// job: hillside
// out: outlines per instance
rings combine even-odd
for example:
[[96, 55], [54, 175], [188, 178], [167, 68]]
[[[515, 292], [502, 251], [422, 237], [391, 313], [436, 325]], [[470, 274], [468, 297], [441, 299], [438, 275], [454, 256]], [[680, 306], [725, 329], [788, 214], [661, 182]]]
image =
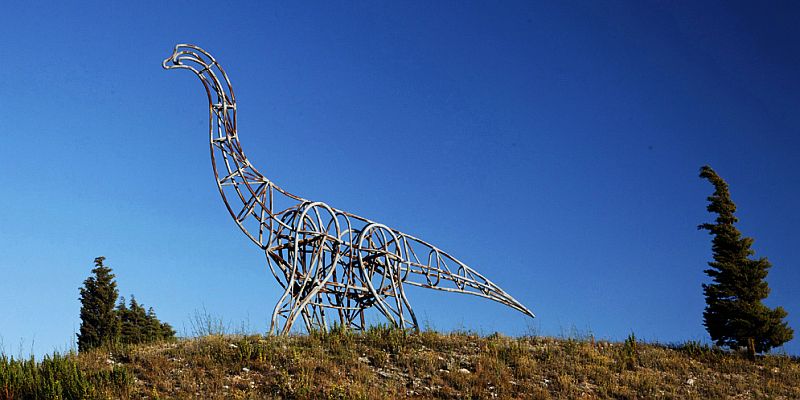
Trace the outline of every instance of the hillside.
[[785, 356], [765, 356], [752, 363], [738, 355], [690, 343], [678, 347], [637, 343], [632, 337], [624, 343], [538, 337], [512, 338], [496, 335], [485, 337], [464, 333], [442, 334], [432, 332], [404, 335], [402, 331], [376, 327], [362, 334], [343, 332], [290, 337], [232, 336], [214, 336], [74, 354], [50, 356], [38, 364], [32, 360], [19, 362], [0, 355], [0, 399], [57, 398], [257, 398], [362, 399], [411, 397], [424, 398], [631, 398], [800, 398], [800, 360]]

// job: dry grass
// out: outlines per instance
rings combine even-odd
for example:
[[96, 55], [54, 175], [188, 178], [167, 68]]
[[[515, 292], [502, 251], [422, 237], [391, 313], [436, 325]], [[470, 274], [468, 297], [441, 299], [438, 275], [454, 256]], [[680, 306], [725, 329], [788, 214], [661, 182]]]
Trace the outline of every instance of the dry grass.
[[[638, 343], [632, 335], [625, 343], [611, 343], [603, 341], [543, 338], [510, 338], [499, 335], [484, 337], [466, 333], [441, 334], [432, 332], [409, 334], [397, 330], [376, 327], [360, 334], [339, 330], [332, 333], [290, 337], [224, 336], [218, 335], [169, 343], [136, 346], [66, 356], [88, 377], [96, 377], [85, 393], [97, 398], [209, 398], [257, 399], [270, 398], [308, 399], [374, 399], [406, 397], [491, 399], [608, 398], [619, 399], [800, 398], [800, 361], [786, 356], [765, 356], [752, 363], [741, 356], [693, 343], [677, 346], [668, 346]], [[126, 379], [96, 379], [113, 371], [124, 371]], [[0, 373], [0, 399], [4, 398], [2, 377]]]

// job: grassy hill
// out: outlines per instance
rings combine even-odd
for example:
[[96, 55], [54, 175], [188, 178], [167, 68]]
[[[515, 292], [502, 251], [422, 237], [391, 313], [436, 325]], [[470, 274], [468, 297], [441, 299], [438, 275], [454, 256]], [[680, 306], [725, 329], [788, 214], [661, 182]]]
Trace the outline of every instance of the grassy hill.
[[637, 343], [633, 336], [623, 343], [539, 337], [512, 338], [496, 335], [486, 337], [465, 333], [442, 334], [431, 332], [407, 335], [397, 330], [375, 327], [364, 333], [337, 332], [290, 337], [234, 336], [212, 336], [146, 345], [101, 349], [79, 354], [52, 355], [39, 362], [0, 356], [0, 399], [117, 398], [288, 398], [307, 399], [458, 398], [490, 399], [495, 398], [613, 398], [617, 399], [654, 398], [704, 399], [709, 398], [800, 398], [800, 360], [785, 356], [765, 356], [752, 363], [739, 355], [691, 343], [675, 346]]

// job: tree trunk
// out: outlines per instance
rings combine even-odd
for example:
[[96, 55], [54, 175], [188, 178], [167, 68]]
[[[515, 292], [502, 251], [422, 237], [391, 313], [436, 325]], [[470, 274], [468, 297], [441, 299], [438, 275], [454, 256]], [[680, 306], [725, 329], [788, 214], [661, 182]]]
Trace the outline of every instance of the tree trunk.
[[754, 338], [750, 337], [749, 339], [748, 337], [748, 349], [747, 347], [748, 353], [748, 357], [751, 361], [755, 361], [756, 355], [755, 342]]

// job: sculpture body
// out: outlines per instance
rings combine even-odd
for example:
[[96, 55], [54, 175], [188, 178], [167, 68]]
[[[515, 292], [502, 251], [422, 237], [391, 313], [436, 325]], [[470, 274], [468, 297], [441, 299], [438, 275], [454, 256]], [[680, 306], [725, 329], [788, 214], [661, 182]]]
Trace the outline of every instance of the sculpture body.
[[470, 294], [494, 300], [533, 317], [529, 310], [482, 275], [443, 251], [419, 239], [375, 222], [287, 192], [259, 172], [246, 157], [239, 142], [236, 123], [237, 113], [235, 96], [227, 74], [209, 53], [194, 45], [182, 44], [161, 65], [166, 69], [190, 69], [200, 78], [208, 96], [211, 158], [218, 189], [231, 216], [244, 233], [265, 252], [269, 268], [284, 291], [273, 311], [270, 333], [287, 334], [300, 316], [308, 329], [327, 329], [331, 317], [344, 326], [356, 329], [365, 329], [365, 312], [374, 307], [393, 325], [404, 328], [418, 329], [418, 321], [403, 290], [407, 284], [444, 291]]

